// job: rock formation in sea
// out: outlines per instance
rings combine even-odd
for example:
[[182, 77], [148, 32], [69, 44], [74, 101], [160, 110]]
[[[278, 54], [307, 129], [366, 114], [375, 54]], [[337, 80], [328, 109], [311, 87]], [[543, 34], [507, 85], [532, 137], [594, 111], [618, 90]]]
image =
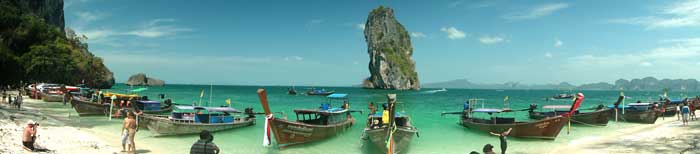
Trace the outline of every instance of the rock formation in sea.
[[132, 75], [128, 80], [126, 83], [127, 85], [136, 86], [164, 86], [164, 81], [162, 80], [147, 77], [144, 73], [137, 73], [139, 74]]
[[404, 90], [411, 89], [420, 89], [420, 86], [417, 73], [415, 70], [415, 63], [412, 57], [413, 51], [409, 35], [405, 28], [395, 18], [393, 9], [381, 6], [370, 12], [365, 26], [364, 33], [368, 48], [368, 52], [370, 59], [369, 65], [370, 77], [364, 80], [363, 85], [365, 88], [388, 89]]

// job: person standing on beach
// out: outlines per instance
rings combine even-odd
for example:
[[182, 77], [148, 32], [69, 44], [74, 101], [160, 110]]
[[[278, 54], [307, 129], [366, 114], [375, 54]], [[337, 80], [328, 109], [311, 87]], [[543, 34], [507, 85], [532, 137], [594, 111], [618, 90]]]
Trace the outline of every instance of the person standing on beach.
[[64, 107], [67, 103], [67, 100], [68, 92], [65, 85], [61, 85], [60, 90], [63, 94], [63, 100], [62, 100]]
[[17, 96], [16, 100], [15, 98], [15, 103], [17, 107], [17, 110], [21, 110], [21, 105], [23, 102], [22, 94], [20, 92]]
[[689, 107], [684, 103], [682, 108], [681, 109], [682, 117], [683, 121], [682, 121], [684, 126], [687, 126], [688, 124], [688, 119], [690, 111]]
[[491, 132], [489, 133], [496, 136], [499, 136], [500, 143], [501, 149], [501, 153], [504, 154], [506, 153], [507, 146], [507, 142], [506, 137], [507, 136], [509, 135], [512, 129], [513, 128], [509, 128], [509, 129], [501, 133], [497, 133]]
[[36, 140], [37, 128], [38, 125], [32, 120], [29, 120], [23, 132], [22, 143], [25, 148], [30, 150], [33, 151], [35, 150], [34, 144]]
[[213, 141], [213, 135], [211, 135], [209, 131], [205, 130], [203, 130], [200, 134], [200, 139], [192, 145], [190, 150], [190, 154], [217, 154], [221, 151], [220, 150]]
[[136, 131], [137, 125], [136, 121], [135, 121], [133, 113], [129, 112], [127, 112], [127, 118], [124, 120], [123, 125], [122, 131], [127, 130], [128, 132], [128, 145], [127, 152], [134, 152], [135, 150], [135, 144], [134, 139]]

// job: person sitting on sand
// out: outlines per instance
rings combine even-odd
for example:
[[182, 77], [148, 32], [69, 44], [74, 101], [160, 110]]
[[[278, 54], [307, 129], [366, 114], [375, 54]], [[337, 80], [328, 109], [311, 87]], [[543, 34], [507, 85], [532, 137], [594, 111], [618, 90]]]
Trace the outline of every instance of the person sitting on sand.
[[500, 133], [498, 133], [490, 132], [490, 134], [497, 136], [499, 136], [501, 149], [502, 152], [500, 153], [505, 154], [507, 148], [507, 144], [506, 135], [507, 137], [510, 133], [512, 129], [513, 128], [510, 128], [504, 132]]
[[490, 144], [486, 144], [483, 148], [482, 152], [484, 152], [484, 154], [495, 154], [495, 152], [493, 152], [493, 146]]
[[127, 112], [127, 118], [124, 119], [122, 131], [127, 130], [128, 132], [128, 146], [127, 150], [128, 152], [132, 152], [135, 151], [135, 146], [134, 139], [136, 131], [137, 125], [136, 121], [134, 118], [134, 114], [130, 112]]
[[213, 141], [213, 135], [211, 135], [209, 131], [205, 130], [203, 130], [200, 134], [200, 139], [192, 145], [190, 150], [190, 154], [217, 154], [221, 151], [220, 150]]
[[22, 143], [24, 147], [25, 148], [30, 150], [33, 151], [35, 150], [34, 144], [36, 140], [37, 129], [38, 125], [32, 120], [29, 120], [26, 127], [25, 128], [23, 134]]

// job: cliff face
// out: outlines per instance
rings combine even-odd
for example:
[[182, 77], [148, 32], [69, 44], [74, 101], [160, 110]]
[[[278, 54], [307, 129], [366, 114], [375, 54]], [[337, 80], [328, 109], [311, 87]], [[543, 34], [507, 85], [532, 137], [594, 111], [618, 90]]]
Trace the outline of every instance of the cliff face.
[[63, 10], [64, 4], [63, 0], [13, 0], [17, 5], [23, 13], [31, 13], [45, 20], [49, 24], [53, 25], [57, 27], [63, 32], [65, 27], [64, 22], [64, 14]]
[[405, 29], [395, 18], [393, 9], [380, 6], [370, 12], [365, 27], [364, 33], [368, 48], [368, 53], [370, 57], [369, 68], [371, 76], [362, 83], [365, 88], [390, 89], [402, 90], [411, 89], [419, 89], [420, 87], [417, 73], [415, 70], [415, 63], [412, 57], [413, 50], [408, 32]]
[[142, 73], [137, 73], [139, 74], [132, 75], [129, 79], [126, 84], [128, 85], [137, 86], [164, 86], [164, 81], [158, 79], [152, 78], [147, 77], [146, 75]]

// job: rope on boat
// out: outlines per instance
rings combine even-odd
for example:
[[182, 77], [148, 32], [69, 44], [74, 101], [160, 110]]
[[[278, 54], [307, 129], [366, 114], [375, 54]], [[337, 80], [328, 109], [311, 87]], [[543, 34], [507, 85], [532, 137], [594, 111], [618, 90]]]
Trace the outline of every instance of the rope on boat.
[[572, 118], [571, 121], [574, 122], [581, 124], [583, 124], [587, 126], [598, 127], [605, 127], [607, 126], [592, 124], [590, 124], [575, 120]]

